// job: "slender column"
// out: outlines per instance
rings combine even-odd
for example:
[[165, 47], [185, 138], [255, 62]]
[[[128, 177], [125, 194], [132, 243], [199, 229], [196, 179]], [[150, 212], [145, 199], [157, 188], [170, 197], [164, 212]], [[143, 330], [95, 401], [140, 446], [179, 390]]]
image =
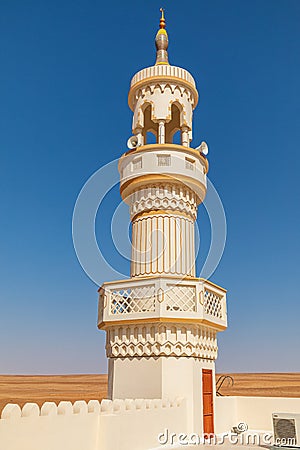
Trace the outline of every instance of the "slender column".
[[189, 132], [187, 127], [182, 127], [182, 145], [188, 147], [189, 147], [190, 142], [189, 137]]
[[136, 131], [136, 133], [135, 133], [137, 137], [140, 144], [140, 145], [144, 145], [144, 137], [142, 133], [142, 129], [141, 128], [137, 128]]
[[165, 123], [164, 121], [160, 121], [159, 123], [158, 130], [158, 143], [161, 144], [165, 144]]

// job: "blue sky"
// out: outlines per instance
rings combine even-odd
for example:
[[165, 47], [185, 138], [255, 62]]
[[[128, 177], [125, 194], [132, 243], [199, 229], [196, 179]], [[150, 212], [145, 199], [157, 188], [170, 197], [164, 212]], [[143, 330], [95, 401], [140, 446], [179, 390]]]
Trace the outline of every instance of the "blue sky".
[[[78, 263], [72, 244], [71, 224], [74, 205], [83, 183], [100, 167], [121, 155], [126, 148], [126, 141], [131, 132], [131, 112], [127, 105], [127, 94], [131, 76], [140, 69], [153, 64], [155, 59], [154, 39], [158, 24], [161, 2], [68, 0], [1, 1], [0, 9], [1, 57], [0, 88], [1, 239], [0, 328], [0, 373], [94, 373], [107, 371], [104, 350], [104, 333], [97, 331], [97, 287], [85, 274]], [[196, 79], [201, 100], [194, 116], [194, 146], [204, 139], [209, 143], [210, 179], [217, 189], [224, 205], [228, 226], [227, 244], [222, 261], [211, 279], [228, 289], [229, 329], [219, 335], [219, 356], [217, 364], [218, 371], [300, 371], [299, 347], [300, 341], [299, 263], [300, 245], [299, 185], [300, 139], [299, 82], [300, 0], [234, 0], [194, 1], [165, 0], [170, 62], [188, 69]], [[129, 263], [118, 254], [110, 240], [105, 238], [113, 211], [120, 201], [116, 187], [110, 192], [102, 218], [104, 230], [98, 237], [101, 248], [117, 269], [129, 274]], [[198, 221], [202, 239], [198, 269], [207, 249], [210, 237], [208, 220], [204, 211], [200, 208]]]

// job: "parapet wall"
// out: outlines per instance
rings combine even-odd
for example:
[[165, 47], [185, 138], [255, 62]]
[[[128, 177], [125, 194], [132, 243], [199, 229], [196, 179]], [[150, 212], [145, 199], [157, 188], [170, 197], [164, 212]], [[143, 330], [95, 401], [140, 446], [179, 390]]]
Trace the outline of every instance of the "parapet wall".
[[225, 396], [227, 397], [216, 397], [216, 402], [215, 406], [216, 412], [216, 424], [215, 428], [217, 433], [229, 432], [232, 428], [242, 422], [248, 425], [249, 430], [261, 430], [272, 431], [272, 413], [281, 413], [285, 412], [293, 414], [294, 413], [300, 413], [300, 398], [265, 397]]
[[45, 402], [40, 409], [36, 403], [26, 403], [22, 409], [16, 404], [7, 404], [2, 412], [0, 423], [0, 450], [136, 450], [142, 450], [158, 446], [158, 435], [163, 432], [165, 428], [179, 432], [186, 432], [186, 408], [184, 399], [175, 399], [174, 401], [157, 399], [134, 399], [119, 400], [102, 400], [102, 402], [93, 399], [87, 403], [83, 401], [72, 402], [60, 402], [58, 406], [52, 402]]

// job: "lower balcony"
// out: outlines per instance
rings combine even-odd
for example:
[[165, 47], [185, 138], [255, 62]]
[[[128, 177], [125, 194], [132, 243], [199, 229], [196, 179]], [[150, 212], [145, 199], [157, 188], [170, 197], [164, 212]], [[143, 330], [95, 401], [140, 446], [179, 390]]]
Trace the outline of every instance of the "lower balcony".
[[217, 330], [224, 330], [227, 326], [226, 297], [226, 290], [204, 279], [178, 279], [170, 277], [157, 277], [153, 278], [132, 278], [127, 280], [105, 283], [99, 290], [99, 319], [98, 324], [99, 328], [105, 328], [114, 322], [150, 321], [157, 322], [185, 320], [190, 323], [202, 323], [212, 327]]

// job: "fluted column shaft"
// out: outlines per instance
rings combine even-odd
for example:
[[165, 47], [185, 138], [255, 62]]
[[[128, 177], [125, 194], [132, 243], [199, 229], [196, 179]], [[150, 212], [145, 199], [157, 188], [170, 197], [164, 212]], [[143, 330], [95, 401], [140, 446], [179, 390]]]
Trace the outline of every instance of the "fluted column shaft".
[[196, 217], [197, 205], [192, 191], [184, 187], [167, 185], [152, 187], [147, 187], [136, 192], [132, 195], [131, 202], [132, 236], [132, 249], [131, 276], [151, 276], [159, 274], [182, 276], [195, 276], [195, 239], [194, 222]]
[[144, 213], [136, 218], [132, 224], [132, 250], [131, 277], [162, 274], [173, 274], [183, 276], [187, 275], [191, 276], [195, 276], [195, 270], [194, 266], [195, 256], [194, 231], [194, 223], [192, 219], [187, 216], [179, 214], [154, 212]]

